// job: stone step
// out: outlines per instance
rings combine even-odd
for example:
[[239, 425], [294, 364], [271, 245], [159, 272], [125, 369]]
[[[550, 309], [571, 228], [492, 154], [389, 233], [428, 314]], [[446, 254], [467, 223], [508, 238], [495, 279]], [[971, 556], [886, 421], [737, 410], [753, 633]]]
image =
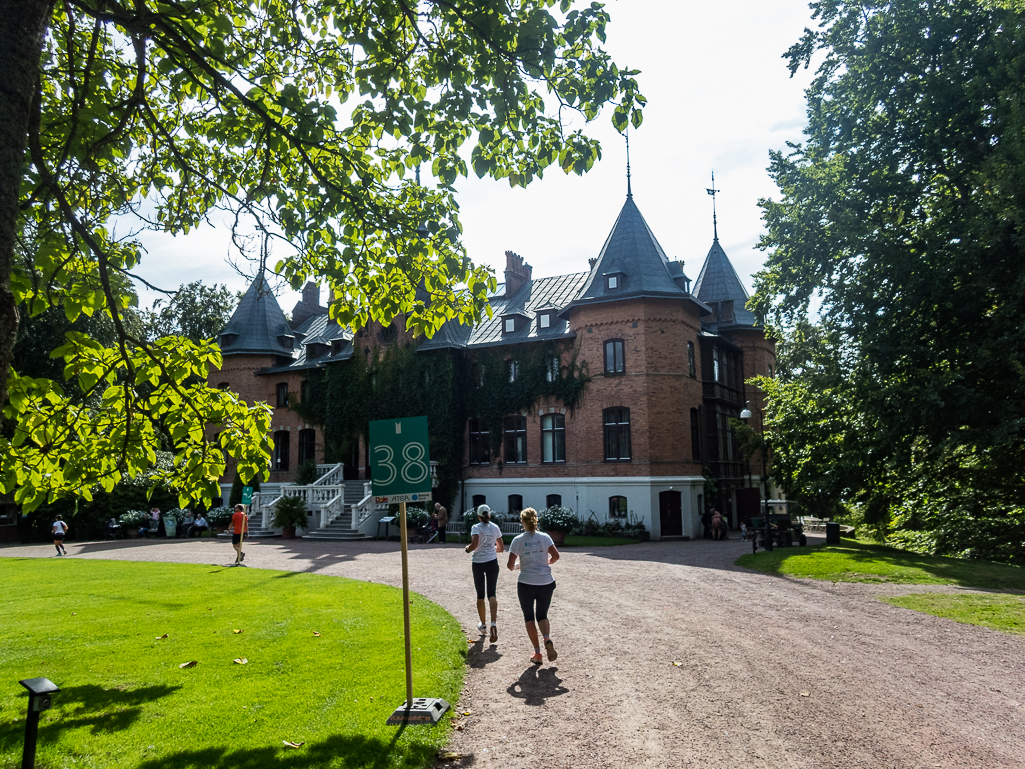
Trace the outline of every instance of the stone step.
[[359, 541], [372, 540], [372, 538], [357, 531], [354, 532], [350, 530], [347, 532], [316, 529], [309, 532], [302, 537], [303, 539], [318, 540], [347, 541]]

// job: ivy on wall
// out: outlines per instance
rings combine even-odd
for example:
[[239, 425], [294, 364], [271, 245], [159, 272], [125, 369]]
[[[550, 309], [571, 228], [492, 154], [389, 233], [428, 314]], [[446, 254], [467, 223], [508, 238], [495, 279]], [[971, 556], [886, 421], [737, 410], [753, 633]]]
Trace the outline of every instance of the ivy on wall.
[[[368, 423], [374, 420], [427, 415], [431, 458], [438, 462], [438, 485], [434, 493], [437, 499], [451, 508], [459, 483], [464, 451], [464, 439], [467, 417], [481, 418], [488, 427], [496, 455], [501, 439], [504, 416], [531, 408], [542, 398], [559, 399], [569, 410], [576, 407], [590, 379], [585, 365], [578, 364], [575, 349], [568, 362], [561, 362], [557, 374], [549, 381], [549, 363], [565, 349], [552, 341], [540, 344], [478, 350], [466, 355], [454, 350], [418, 352], [415, 345], [387, 345], [383, 351], [376, 345], [367, 353], [358, 349], [350, 359], [307, 372], [306, 399], [292, 407], [305, 422], [323, 427], [326, 462], [343, 462], [358, 439], [368, 440]], [[517, 361], [516, 381], [510, 381], [507, 363], [510, 359]]]
[[[541, 399], [547, 397], [557, 399], [571, 410], [577, 406], [590, 380], [585, 363], [578, 363], [578, 349], [573, 349], [569, 362], [562, 362], [559, 355], [566, 349], [554, 342], [547, 342], [537, 345], [521, 345], [513, 347], [485, 348], [474, 352], [469, 372], [470, 380], [467, 395], [467, 415], [483, 420], [490, 433], [493, 455], [497, 455], [501, 441], [504, 416], [530, 409]], [[560, 359], [558, 370], [550, 377], [549, 372], [552, 359]], [[510, 363], [516, 366], [515, 378], [510, 376]]]

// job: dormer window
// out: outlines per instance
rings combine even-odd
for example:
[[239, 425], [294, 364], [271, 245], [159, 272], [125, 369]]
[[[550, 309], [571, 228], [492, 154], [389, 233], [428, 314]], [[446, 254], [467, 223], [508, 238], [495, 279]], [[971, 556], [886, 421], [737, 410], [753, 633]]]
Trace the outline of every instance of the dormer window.
[[294, 337], [289, 335], [278, 335], [278, 340], [282, 347], [286, 349], [290, 350], [294, 349]]
[[604, 274], [605, 282], [605, 287], [606, 291], [616, 291], [622, 289], [625, 274], [621, 272], [614, 272]]
[[222, 334], [220, 338], [220, 345], [222, 348], [230, 346], [234, 342], [238, 335], [237, 333], [232, 332]]
[[503, 319], [503, 329], [504, 333], [514, 333], [516, 330], [516, 319], [513, 317], [508, 317]]
[[553, 325], [553, 312], [543, 312], [538, 315], [538, 326], [539, 330], [548, 329]]

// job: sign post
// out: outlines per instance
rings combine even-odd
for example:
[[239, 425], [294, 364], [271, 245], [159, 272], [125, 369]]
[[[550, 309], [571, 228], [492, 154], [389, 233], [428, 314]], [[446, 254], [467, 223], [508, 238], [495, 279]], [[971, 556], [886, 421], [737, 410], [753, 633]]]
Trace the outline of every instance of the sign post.
[[434, 725], [449, 708], [449, 702], [439, 698], [413, 698], [409, 596], [407, 517], [406, 503], [432, 500], [428, 439], [428, 426], [426, 417], [370, 421], [369, 430], [373, 494], [377, 503], [399, 503], [405, 649], [406, 701], [386, 720], [389, 725], [418, 724]]

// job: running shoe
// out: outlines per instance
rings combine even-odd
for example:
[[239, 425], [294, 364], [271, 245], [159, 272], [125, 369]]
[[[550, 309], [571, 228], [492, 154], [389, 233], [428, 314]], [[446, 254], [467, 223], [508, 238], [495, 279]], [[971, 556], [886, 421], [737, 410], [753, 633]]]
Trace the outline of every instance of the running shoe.
[[548, 661], [553, 662], [557, 659], [558, 655], [553, 643], [550, 639], [545, 641], [545, 647]]
[[490, 627], [490, 642], [493, 643], [497, 642], [498, 638], [498, 631], [497, 624], [493, 622]]
[[477, 624], [477, 628], [478, 632], [482, 635], [485, 635], [487, 631], [486, 626], [484, 622], [480, 622]]
[[241, 552], [241, 557], [240, 562], [245, 560], [245, 552]]
[[531, 662], [536, 665], [540, 665], [543, 664], [543, 656], [539, 652], [532, 655], [530, 659]]

